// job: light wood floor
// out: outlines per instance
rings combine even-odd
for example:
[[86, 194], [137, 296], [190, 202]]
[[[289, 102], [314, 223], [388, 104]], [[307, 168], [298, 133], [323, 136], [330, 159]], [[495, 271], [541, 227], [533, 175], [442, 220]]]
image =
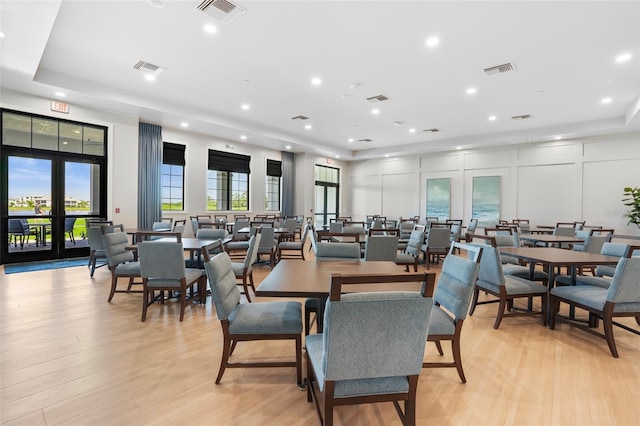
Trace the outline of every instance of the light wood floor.
[[[212, 305], [188, 307], [183, 323], [178, 322], [178, 311], [173, 303], [151, 306], [145, 323], [140, 322], [141, 294], [118, 294], [107, 304], [110, 276], [106, 268], [98, 268], [92, 280], [86, 267], [7, 275], [0, 271], [1, 339], [1, 424], [13, 425], [318, 425], [314, 406], [306, 402], [306, 394], [296, 389], [294, 368], [227, 370], [220, 385], [214, 385], [221, 353], [221, 330]], [[561, 322], [554, 332], [540, 325], [537, 317], [505, 318], [499, 330], [492, 329], [497, 305], [483, 305], [464, 322], [462, 352], [468, 384], [461, 384], [454, 369], [430, 369], [422, 372], [418, 388], [417, 416], [419, 425], [640, 425], [640, 337], [616, 328], [619, 359], [611, 357], [605, 341]], [[337, 408], [335, 423], [345, 425], [400, 425], [391, 404]], [[234, 359], [285, 358], [294, 352], [290, 343], [239, 343]], [[269, 272], [266, 266], [258, 266], [256, 273], [258, 283]], [[439, 359], [432, 343], [426, 349], [426, 359]], [[631, 318], [621, 322], [640, 329]]]

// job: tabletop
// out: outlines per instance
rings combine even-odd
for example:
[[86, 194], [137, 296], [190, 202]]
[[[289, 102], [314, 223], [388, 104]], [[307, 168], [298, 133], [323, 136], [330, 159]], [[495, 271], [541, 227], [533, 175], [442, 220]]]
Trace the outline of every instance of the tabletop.
[[550, 247], [499, 247], [499, 253], [514, 256], [525, 260], [553, 265], [573, 265], [577, 266], [582, 265], [613, 264], [618, 264], [619, 257], [584, 252]]
[[[355, 274], [387, 274], [404, 273], [404, 267], [389, 261], [362, 261], [358, 260], [329, 262], [305, 261], [290, 259], [285, 259], [280, 261], [261, 283], [256, 291], [256, 296], [281, 297], [303, 297], [326, 298], [330, 290], [330, 279], [331, 273]], [[414, 291], [420, 291], [419, 283], [396, 283], [385, 285], [376, 285], [376, 290], [383, 291], [395, 290]], [[354, 292], [368, 290], [368, 285], [352, 285], [349, 290]]]
[[584, 242], [584, 238], [578, 238], [574, 236], [545, 235], [533, 234], [529, 234], [525, 235], [521, 235], [518, 237], [522, 240], [535, 242], [539, 242], [543, 243], [547, 246], [552, 243], [580, 243]]

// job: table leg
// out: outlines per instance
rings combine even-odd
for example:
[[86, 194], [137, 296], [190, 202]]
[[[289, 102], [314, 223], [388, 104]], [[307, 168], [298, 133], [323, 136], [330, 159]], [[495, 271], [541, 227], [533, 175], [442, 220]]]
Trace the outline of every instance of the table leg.
[[316, 321], [317, 333], [322, 333], [323, 331], [323, 325], [324, 311], [326, 302], [326, 298], [318, 298], [317, 301], [317, 312]]

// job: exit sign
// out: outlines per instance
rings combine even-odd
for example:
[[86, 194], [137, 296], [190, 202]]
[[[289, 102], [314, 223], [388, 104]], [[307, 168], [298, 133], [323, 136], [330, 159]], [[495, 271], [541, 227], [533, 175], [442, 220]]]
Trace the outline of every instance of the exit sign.
[[51, 101], [51, 110], [54, 111], [63, 113], [68, 114], [69, 112], [69, 105], [65, 103], [55, 101]]

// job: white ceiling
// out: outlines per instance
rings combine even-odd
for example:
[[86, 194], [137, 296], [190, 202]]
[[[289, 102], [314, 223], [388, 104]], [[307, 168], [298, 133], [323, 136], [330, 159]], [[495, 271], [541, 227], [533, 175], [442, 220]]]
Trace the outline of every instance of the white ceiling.
[[[65, 103], [138, 116], [141, 120], [175, 128], [188, 121], [190, 130], [239, 142], [243, 134], [249, 143], [280, 150], [291, 144], [293, 151], [355, 159], [539, 141], [640, 130], [640, 1], [567, 2], [304, 1], [237, 1], [246, 11], [223, 24], [195, 8], [201, 1], [0, 1], [1, 56], [0, 85], [4, 88], [60, 100], [54, 92], [66, 92]], [[166, 69], [154, 82], [145, 81], [143, 72], [132, 68], [140, 59]], [[484, 68], [511, 62], [516, 71], [487, 77]], [[374, 105], [365, 98], [383, 94], [391, 99]], [[437, 35], [440, 45], [427, 48], [425, 39]], [[216, 34], [207, 34], [202, 28], [209, 22], [217, 26]], [[615, 58], [626, 52], [632, 55], [626, 63], [617, 63]], [[321, 86], [311, 86], [310, 79], [316, 76], [322, 78]], [[512, 116], [531, 114], [530, 120], [512, 120]], [[310, 117], [306, 122], [290, 119], [298, 114]], [[469, 86], [478, 89], [476, 95], [466, 95]], [[613, 100], [607, 105], [600, 103], [607, 96]], [[370, 112], [375, 106], [381, 110], [377, 116]], [[422, 132], [430, 128], [440, 129], [438, 133]], [[251, 110], [240, 109], [247, 102]], [[357, 142], [366, 137], [373, 142]]]

